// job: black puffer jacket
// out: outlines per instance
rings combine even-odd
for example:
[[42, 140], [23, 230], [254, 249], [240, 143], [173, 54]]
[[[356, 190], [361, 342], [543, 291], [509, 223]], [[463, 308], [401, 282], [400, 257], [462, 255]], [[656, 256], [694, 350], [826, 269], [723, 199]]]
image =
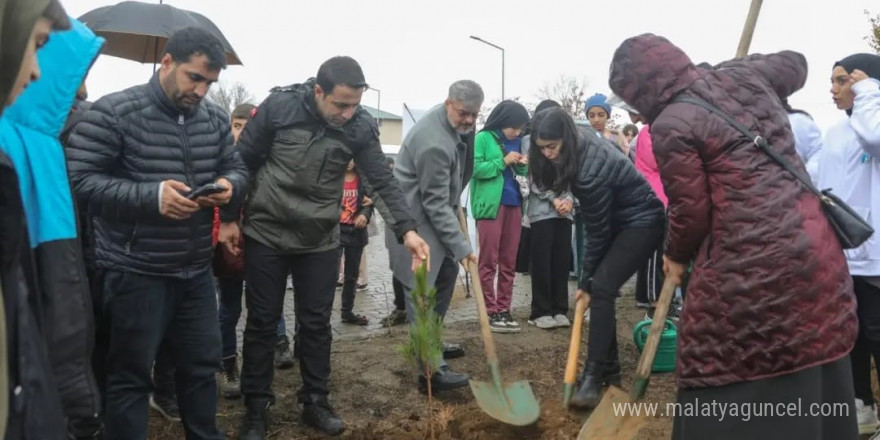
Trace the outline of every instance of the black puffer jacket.
[[633, 163], [611, 142], [599, 136], [593, 128], [581, 127], [579, 133], [578, 159], [580, 163], [577, 179], [572, 188], [572, 192], [578, 199], [587, 234], [583, 273], [580, 288], [587, 290], [594, 271], [610, 247], [615, 236], [623, 229], [641, 227], [650, 227], [662, 225], [664, 221], [664, 207], [644, 177], [636, 169]]
[[[180, 113], [162, 91], [156, 74], [148, 84], [133, 87], [104, 97], [96, 102], [75, 127], [67, 148], [69, 168], [77, 199], [94, 214], [95, 256], [98, 268], [130, 271], [144, 274], [186, 277], [209, 266], [212, 254], [213, 209], [203, 209], [186, 220], [173, 220], [163, 217], [159, 210], [159, 188], [162, 181], [172, 179], [183, 182], [193, 189], [224, 176], [233, 184], [235, 200], [246, 193], [246, 169], [234, 147], [227, 115], [218, 106], [205, 102], [187, 114]], [[233, 212], [223, 217], [235, 219], [237, 215]], [[166, 186], [165, 191], [174, 191]]]

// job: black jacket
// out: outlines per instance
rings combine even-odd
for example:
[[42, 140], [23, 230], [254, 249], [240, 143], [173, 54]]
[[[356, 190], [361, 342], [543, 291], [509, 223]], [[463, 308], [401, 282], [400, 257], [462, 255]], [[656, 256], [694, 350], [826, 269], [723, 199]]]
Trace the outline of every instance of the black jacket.
[[244, 234], [265, 245], [281, 251], [297, 254], [327, 251], [339, 247], [340, 202], [342, 195], [345, 170], [349, 161], [353, 158], [357, 168], [368, 181], [370, 187], [386, 204], [391, 218], [385, 218], [399, 240], [407, 231], [415, 230], [415, 225], [397, 182], [392, 176], [379, 142], [376, 122], [364, 109], [358, 108], [352, 118], [341, 127], [330, 127], [317, 112], [314, 96], [314, 79], [305, 83], [275, 89], [259, 107], [255, 116], [246, 126], [239, 141], [241, 156], [253, 176], [253, 184], [245, 210]]
[[[176, 109], [160, 87], [157, 74], [148, 83], [106, 96], [94, 103], [74, 129], [67, 146], [69, 169], [80, 206], [93, 214], [96, 265], [100, 268], [129, 271], [150, 275], [187, 277], [208, 267], [212, 256], [213, 209], [202, 209], [186, 220], [172, 220], [162, 216], [159, 210], [159, 188], [162, 181], [172, 179], [182, 182], [193, 189], [222, 177], [228, 179], [234, 187], [233, 199], [242, 197], [246, 190], [247, 171], [233, 145], [228, 116], [218, 107], [206, 101], [186, 114]], [[238, 218], [232, 210], [225, 218]]]
[[578, 159], [580, 164], [576, 180], [571, 189], [580, 204], [580, 216], [584, 221], [587, 234], [583, 272], [580, 288], [589, 289], [589, 281], [597, 267], [611, 246], [615, 237], [621, 230], [629, 228], [660, 226], [664, 224], [664, 207], [645, 178], [637, 170], [632, 162], [611, 142], [601, 137], [592, 128], [582, 128], [579, 132]]
[[[35, 254], [29, 246], [24, 210], [19, 192], [19, 184], [16, 172], [7, 156], [0, 150], [0, 288], [5, 314], [6, 338], [3, 342], [7, 347], [9, 389], [9, 422], [6, 438], [45, 439], [62, 439], [66, 437], [66, 426], [57, 422], [64, 419], [61, 394], [54, 375], [48, 349], [51, 345], [52, 332], [49, 327], [53, 313], [49, 308], [53, 302], [51, 296], [39, 287]], [[91, 404], [95, 411], [99, 408], [96, 400], [83, 405]], [[90, 341], [83, 341], [82, 346], [90, 345]], [[88, 384], [94, 389], [94, 378]]]

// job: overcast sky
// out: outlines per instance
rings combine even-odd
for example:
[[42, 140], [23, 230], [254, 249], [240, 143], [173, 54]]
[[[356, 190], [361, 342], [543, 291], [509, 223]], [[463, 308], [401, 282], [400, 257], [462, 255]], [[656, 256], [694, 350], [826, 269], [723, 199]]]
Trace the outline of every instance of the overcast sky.
[[[449, 84], [458, 79], [473, 79], [483, 86], [488, 102], [501, 98], [501, 58], [498, 50], [467, 37], [475, 35], [506, 48], [506, 95], [536, 104], [538, 88], [564, 74], [588, 80], [588, 93], [608, 93], [608, 69], [614, 51], [625, 38], [649, 31], [664, 36], [683, 49], [694, 61], [715, 63], [733, 57], [751, 0], [631, 0], [591, 1], [578, 0], [538, 1], [497, 0], [441, 1], [405, 0], [323, 0], [301, 1], [275, 0], [166, 0], [168, 4], [204, 14], [218, 26], [235, 49], [245, 65], [229, 67], [220, 77], [227, 82], [242, 81], [261, 101], [273, 86], [300, 82], [315, 74], [321, 62], [334, 55], [350, 55], [360, 62], [370, 85], [381, 90], [381, 109], [401, 115], [404, 101], [410, 108], [427, 108], [443, 100]], [[864, 9], [880, 14], [880, 3], [875, 0], [765, 0], [749, 52], [762, 53], [791, 49], [805, 53], [811, 70], [805, 88], [791, 98], [792, 106], [810, 111], [823, 129], [845, 115], [833, 106], [828, 90], [833, 62], [853, 53], [871, 51], [864, 38], [871, 30]], [[87, 81], [91, 99], [147, 81], [153, 67], [102, 55], [95, 64]], [[112, 0], [61, 0], [74, 18], [95, 8], [116, 3]], [[367, 91], [362, 104], [377, 106], [377, 92]]]

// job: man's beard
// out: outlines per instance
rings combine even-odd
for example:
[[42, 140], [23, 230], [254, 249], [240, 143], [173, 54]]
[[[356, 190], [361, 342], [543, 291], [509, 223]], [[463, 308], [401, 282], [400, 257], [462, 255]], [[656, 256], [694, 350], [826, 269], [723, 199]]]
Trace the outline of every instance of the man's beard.
[[459, 126], [455, 128], [456, 132], [461, 135], [465, 135], [469, 134], [475, 129], [475, 125], [470, 125], [465, 128], [461, 127], [463, 126]]
[[[174, 102], [175, 106], [179, 109], [184, 110], [191, 110], [197, 107], [201, 102], [203, 100], [196, 95], [189, 94], [175, 97]], [[185, 98], [192, 98], [194, 103], [190, 104], [184, 101]]]
[[470, 125], [463, 129], [461, 125], [455, 125], [455, 124], [447, 115], [447, 120], [449, 123], [453, 128], [459, 135], [466, 135], [472, 132], [475, 128], [475, 124]]
[[[199, 105], [202, 100], [201, 98], [194, 94], [181, 94], [180, 89], [174, 80], [174, 72], [172, 71], [162, 82], [162, 87], [169, 99], [178, 110], [187, 111], [191, 110]], [[184, 98], [196, 98], [194, 104], [188, 104], [184, 102]]]

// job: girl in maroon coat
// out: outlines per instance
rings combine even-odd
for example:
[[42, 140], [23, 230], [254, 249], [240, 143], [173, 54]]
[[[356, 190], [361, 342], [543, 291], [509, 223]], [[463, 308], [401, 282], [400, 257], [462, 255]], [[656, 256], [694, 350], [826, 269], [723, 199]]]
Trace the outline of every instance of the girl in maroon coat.
[[[705, 100], [764, 138], [805, 176], [807, 172], [798, 158], [785, 111], [778, 96], [787, 96], [804, 86], [807, 68], [803, 55], [789, 51], [728, 61], [713, 69], [696, 68], [686, 54], [663, 37], [647, 34], [627, 39], [615, 52], [610, 74], [610, 89], [642, 114], [650, 124], [654, 150], [669, 203], [668, 237], [664, 260], [666, 276], [679, 281], [689, 260], [696, 259], [679, 328], [677, 375], [681, 410], [694, 412], [675, 415], [673, 439], [856, 439], [853, 389], [848, 354], [855, 341], [857, 322], [853, 289], [841, 246], [823, 213], [818, 199], [741, 133], [722, 118], [697, 105], [672, 101], [679, 95]], [[715, 402], [729, 404], [722, 415], [718, 406], [709, 417], [701, 410]]]

